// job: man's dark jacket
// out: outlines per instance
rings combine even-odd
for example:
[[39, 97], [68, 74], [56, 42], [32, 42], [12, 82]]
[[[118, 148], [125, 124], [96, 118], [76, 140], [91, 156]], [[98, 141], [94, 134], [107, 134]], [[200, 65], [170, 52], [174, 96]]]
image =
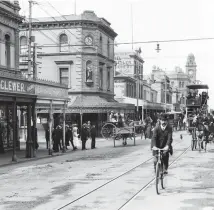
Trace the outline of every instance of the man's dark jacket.
[[162, 130], [160, 125], [156, 126], [153, 132], [153, 135], [151, 143], [151, 149], [154, 145], [155, 146], [158, 148], [162, 148], [161, 149], [165, 147], [167, 145], [168, 145], [170, 149], [171, 148], [171, 144], [173, 140], [172, 137], [172, 127], [168, 124], [163, 132], [163, 130]]

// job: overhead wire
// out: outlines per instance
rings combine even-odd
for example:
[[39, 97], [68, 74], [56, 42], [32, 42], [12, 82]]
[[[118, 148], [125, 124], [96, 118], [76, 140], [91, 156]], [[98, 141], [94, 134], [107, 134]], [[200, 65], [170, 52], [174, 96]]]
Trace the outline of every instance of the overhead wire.
[[[141, 44], [149, 43], [170, 42], [174, 42], [191, 41], [208, 40], [213, 40], [214, 38], [196, 38], [192, 39], [184, 39], [168, 40], [159, 40], [149, 41], [133, 42], [121, 42], [120, 44], [120, 42], [116, 44], [114, 42], [113, 45], [115, 45], [130, 44], [134, 43], [132, 44], [139, 44], [143, 43]], [[47, 1], [46, 2], [66, 20], [67, 20], [63, 15], [62, 16], [54, 6]], [[55, 47], [60, 45], [56, 43], [58, 42], [54, 42], [58, 45], [45, 46], [43, 45], [39, 47]], [[38, 30], [39, 32], [44, 34], [44, 35], [50, 39], [52, 38], [49, 37], [41, 31], [39, 30]], [[66, 29], [70, 33], [74, 36], [79, 39], [78, 37], [77, 37], [72, 33], [68, 30]], [[57, 20], [53, 17], [52, 17], [55, 21], [59, 22], [61, 22]], [[49, 15], [51, 15], [47, 13], [47, 11], [46, 11], [42, 8], [43, 12], [44, 11]], [[83, 45], [74, 45], [77, 46], [85, 46]], [[75, 46], [73, 45], [67, 45], [73, 47]], [[81, 51], [78, 51], [76, 48], [77, 52], [79, 52]], [[85, 61], [84, 59], [81, 60]], [[110, 43], [109, 43], [110, 45], [112, 44]], [[41, 8], [40, 5], [39, 7]], [[57, 36], [55, 33], [54, 34]], [[107, 60], [106, 58], [105, 60]], [[95, 67], [97, 67], [96, 65]]]
[[[45, 0], [57, 13], [67, 21], [69, 21], [66, 17], [59, 12], [49, 1]], [[98, 55], [98, 47], [100, 46], [96, 45], [95, 44], [96, 48], [96, 55]], [[86, 17], [83, 17], [87, 20], [89, 21], [91, 20]], [[110, 45], [110, 43], [108, 42], [105, 44], [103, 45]], [[110, 58], [104, 58], [105, 62], [106, 61]], [[69, 33], [70, 33], [76, 37], [78, 40], [78, 37], [77, 37], [69, 31]], [[84, 44], [82, 46], [86, 46], [85, 45], [82, 41], [80, 42]], [[78, 32], [82, 32], [81, 31], [77, 29]], [[68, 45], [72, 47], [75, 45], [73, 45]], [[96, 24], [97, 29], [98, 29], [98, 25]], [[76, 46], [80, 46], [82, 45], [76, 45]], [[57, 22], [59, 22], [58, 20]]]
[[[62, 22], [55, 19], [57, 18], [52, 17], [48, 12], [39, 6], [42, 10], [57, 22]], [[76, 51], [77, 52], [81, 54], [82, 52], [75, 48], [74, 47], [74, 45], [69, 45], [69, 44], [67, 45], [62, 45], [65, 46], [70, 46], [74, 48]], [[77, 37], [66, 28], [64, 29], [66, 30], [73, 35], [78, 39], [80, 38], [78, 37]], [[96, 55], [98, 55], [98, 46], [96, 45], [95, 44], [96, 48]], [[110, 59], [108, 58], [102, 58], [106, 61]], [[97, 66], [93, 64], [90, 66], [94, 66], [93, 67], [97, 68]], [[59, 46], [58, 42], [56, 46], [55, 44], [54, 47]], [[87, 61], [88, 60], [84, 60], [83, 58], [80, 59], [83, 61]], [[78, 46], [86, 46], [84, 45], [75, 45]], [[41, 45], [40, 47], [45, 47]], [[38, 31], [41, 31], [39, 30], [35, 29]], [[67, 20], [64, 16], [63, 17]], [[50, 29], [47, 30], [51, 31]], [[40, 22], [39, 19], [38, 22]], [[54, 8], [53, 5], [52, 7]], [[56, 8], [55, 10], [57, 11]], [[58, 13], [60, 14], [59, 11]], [[52, 44], [51, 46], [53, 46]], [[38, 6], [38, 3], [37, 4]], [[38, 46], [39, 48], [39, 45]]]

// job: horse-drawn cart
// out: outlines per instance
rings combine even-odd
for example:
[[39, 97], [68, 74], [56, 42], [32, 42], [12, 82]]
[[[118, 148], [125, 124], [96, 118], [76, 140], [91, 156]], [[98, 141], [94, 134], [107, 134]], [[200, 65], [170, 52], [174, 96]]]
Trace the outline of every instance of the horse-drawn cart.
[[130, 139], [134, 141], [134, 146], [136, 143], [136, 130], [140, 130], [138, 128], [144, 125], [139, 125], [139, 122], [137, 121], [133, 121], [128, 125], [122, 126], [117, 123], [119, 122], [109, 122], [105, 123], [103, 127], [102, 128], [101, 133], [103, 137], [103, 138], [108, 139], [112, 139], [114, 142], [114, 148], [116, 144], [115, 143], [116, 141], [121, 139], [123, 140], [123, 144], [124, 146], [127, 145], [126, 139]]

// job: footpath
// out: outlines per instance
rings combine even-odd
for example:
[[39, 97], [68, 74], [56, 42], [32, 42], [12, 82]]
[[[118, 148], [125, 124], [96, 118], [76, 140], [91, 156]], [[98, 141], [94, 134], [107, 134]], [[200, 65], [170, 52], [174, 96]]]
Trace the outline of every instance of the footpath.
[[[36, 152], [36, 157], [30, 158], [26, 158], [26, 152], [25, 147], [26, 149], [26, 144], [25, 142], [21, 142], [20, 148], [22, 149], [16, 151], [17, 161], [17, 162], [12, 161], [12, 156], [13, 152], [12, 150], [8, 151], [3, 154], [0, 154], [0, 167], [3, 167], [14, 164], [21, 163], [29, 161], [35, 161], [40, 159], [51, 158], [68, 154], [72, 154], [70, 153], [74, 152], [72, 146], [68, 146], [68, 150], [64, 153], [61, 151], [57, 153], [53, 152], [52, 156], [51, 154], [50, 156], [49, 153], [48, 149], [46, 149], [46, 142], [43, 141], [39, 142], [39, 147], [37, 151]], [[112, 147], [113, 149], [114, 145], [113, 140], [111, 139], [108, 140], [103, 138], [96, 138], [96, 147], [97, 149], [107, 147]], [[89, 150], [91, 150], [91, 140], [88, 140], [86, 143], [86, 148]], [[79, 145], [77, 151], [76, 149], [75, 153], [78, 153], [82, 151], [81, 149], [81, 145]], [[118, 141], [116, 141], [116, 146], [118, 145], [122, 145], [122, 141], [120, 140]], [[140, 139], [140, 137], [135, 138], [138, 139]]]

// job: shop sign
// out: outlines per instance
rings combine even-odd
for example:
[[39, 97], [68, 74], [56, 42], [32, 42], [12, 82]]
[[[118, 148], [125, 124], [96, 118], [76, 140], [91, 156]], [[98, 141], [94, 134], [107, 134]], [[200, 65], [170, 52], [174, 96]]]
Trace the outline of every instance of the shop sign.
[[126, 52], [128, 53], [117, 53], [115, 57], [116, 66], [115, 69], [115, 76], [127, 75], [134, 74], [134, 61], [130, 56], [131, 53], [129, 52], [130, 53]]
[[35, 93], [35, 89], [34, 85], [23, 81], [19, 81], [8, 79], [0, 79], [0, 91], [11, 92], [11, 93], [15, 92], [22, 93]]

